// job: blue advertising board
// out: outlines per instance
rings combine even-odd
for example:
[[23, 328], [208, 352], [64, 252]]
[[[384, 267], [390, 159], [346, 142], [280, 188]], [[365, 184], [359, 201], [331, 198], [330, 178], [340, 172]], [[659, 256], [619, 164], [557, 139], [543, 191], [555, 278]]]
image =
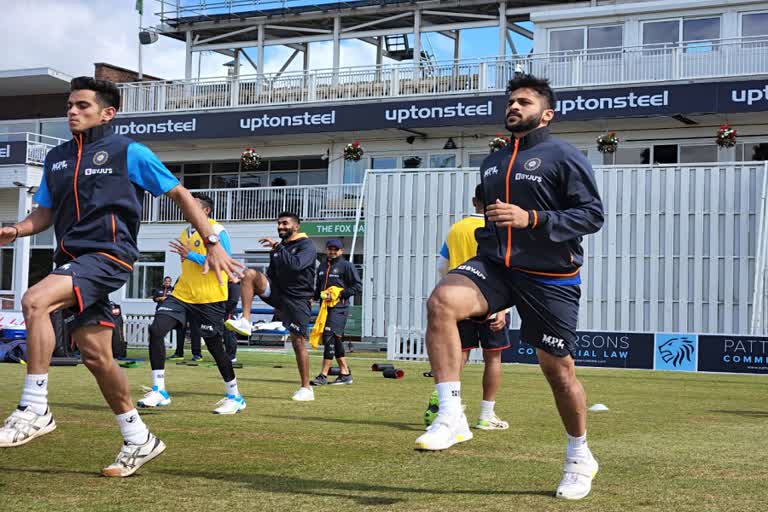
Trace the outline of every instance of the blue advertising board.
[[669, 333], [656, 333], [655, 344], [655, 369], [660, 370], [683, 371], [697, 371], [697, 334]]
[[738, 373], [751, 373], [768, 374], [768, 337], [757, 337], [746, 335], [742, 336], [736, 335], [700, 335], [698, 346], [698, 371], [704, 371]]
[[[502, 125], [507, 98], [503, 92], [484, 95], [460, 95], [437, 98], [358, 103], [344, 103], [304, 106], [277, 106], [205, 112], [153, 115], [120, 115], [113, 123], [117, 132], [141, 140], [158, 140], [235, 137], [385, 129], [478, 125]], [[754, 112], [768, 111], [768, 80], [752, 80], [670, 85], [660, 85], [561, 91], [557, 93], [556, 118], [559, 122], [614, 118], [665, 116], [688, 114]]]

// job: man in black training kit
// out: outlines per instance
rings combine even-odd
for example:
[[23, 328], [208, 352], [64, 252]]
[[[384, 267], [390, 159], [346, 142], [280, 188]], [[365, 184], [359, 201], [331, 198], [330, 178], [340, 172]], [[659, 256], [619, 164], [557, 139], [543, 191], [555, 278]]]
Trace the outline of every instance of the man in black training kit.
[[266, 275], [248, 268], [241, 282], [242, 317], [238, 319], [231, 319], [224, 322], [227, 328], [243, 336], [250, 337], [252, 329], [250, 317], [253, 298], [256, 294], [266, 303], [275, 309], [283, 325], [288, 329], [295, 354], [301, 380], [301, 387], [291, 398], [296, 401], [314, 401], [314, 394], [309, 381], [309, 359], [306, 344], [308, 337], [308, 327], [311, 316], [311, 300], [314, 295], [314, 286], [317, 252], [314, 244], [305, 233], [300, 233], [300, 221], [298, 216], [291, 212], [283, 212], [278, 215], [277, 228], [280, 242], [267, 238], [259, 239], [262, 246], [271, 248], [270, 261]]
[[[156, 309], [169, 297], [173, 290], [172, 279], [170, 276], [165, 276], [161, 286], [153, 290], [152, 299], [156, 304]], [[168, 360], [182, 360], [184, 351], [184, 338], [185, 330], [184, 326], [179, 326], [176, 330], [176, 346], [174, 354], [168, 357]]]
[[321, 373], [309, 383], [314, 386], [328, 385], [328, 375], [334, 356], [337, 360], [340, 368], [340, 376], [330, 385], [353, 384], [351, 372], [347, 363], [343, 343], [343, 335], [349, 312], [349, 298], [359, 294], [362, 289], [362, 282], [353, 264], [343, 258], [343, 244], [338, 239], [331, 239], [326, 243], [327, 259], [317, 270], [317, 276], [314, 300], [332, 301], [326, 290], [333, 287], [341, 288], [337, 305], [328, 308], [325, 326], [323, 332], [323, 343], [324, 347], [323, 366]]
[[114, 132], [111, 124], [120, 105], [120, 92], [112, 82], [80, 76], [72, 80], [67, 106], [68, 124], [74, 138], [50, 150], [45, 159], [42, 182], [34, 200], [39, 206], [23, 220], [12, 226], [0, 228], [0, 246], [12, 243], [19, 237], [31, 236], [53, 226], [58, 246], [54, 256], [55, 270], [23, 295], [22, 304], [27, 330], [27, 375], [19, 404], [0, 429], [0, 447], [20, 446], [54, 430], [56, 425], [48, 405], [48, 367], [56, 343], [49, 313], [64, 308], [65, 319], [85, 365], [94, 376], [105, 399], [114, 413], [124, 441], [114, 463], [104, 468], [101, 474], [111, 477], [130, 476], [165, 450], [165, 444], [150, 432], [133, 405], [126, 375], [112, 357], [113, 314], [108, 295], [125, 284], [139, 255], [137, 242], [145, 190], [156, 196], [164, 194], [173, 199], [188, 220], [199, 230], [209, 249], [205, 272], [210, 268], [214, 275], [224, 272], [236, 280], [239, 266], [221, 248], [202, 210], [190, 194], [148, 148]]
[[580, 499], [589, 494], [598, 465], [586, 443], [586, 395], [575, 373], [574, 354], [580, 294], [580, 268], [583, 263], [582, 236], [598, 231], [603, 223], [603, 208], [590, 164], [578, 149], [550, 135], [548, 126], [554, 115], [555, 97], [547, 81], [524, 75], [509, 81], [506, 127], [514, 136], [513, 143], [487, 157], [479, 169], [486, 202], [486, 226], [477, 230], [478, 255], [454, 269], [439, 283], [428, 301], [427, 345], [439, 399], [439, 414], [427, 431], [416, 440], [416, 449], [441, 450], [472, 438], [461, 404], [460, 388], [461, 348], [457, 323], [467, 318], [485, 319], [488, 314], [515, 306], [521, 319], [520, 339], [535, 347], [540, 366], [552, 390], [568, 439], [563, 477], [556, 491], [557, 498]]

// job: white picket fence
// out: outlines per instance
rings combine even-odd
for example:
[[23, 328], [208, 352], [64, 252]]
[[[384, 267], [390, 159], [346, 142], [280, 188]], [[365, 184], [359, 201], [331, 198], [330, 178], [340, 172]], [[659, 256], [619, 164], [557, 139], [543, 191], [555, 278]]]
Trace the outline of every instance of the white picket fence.
[[[149, 335], [148, 330], [154, 318], [154, 315], [124, 315], [124, 334], [127, 345], [135, 347], [148, 347], [149, 343]], [[174, 329], [166, 336], [165, 341], [166, 348], [172, 348], [176, 346], [176, 330]]]

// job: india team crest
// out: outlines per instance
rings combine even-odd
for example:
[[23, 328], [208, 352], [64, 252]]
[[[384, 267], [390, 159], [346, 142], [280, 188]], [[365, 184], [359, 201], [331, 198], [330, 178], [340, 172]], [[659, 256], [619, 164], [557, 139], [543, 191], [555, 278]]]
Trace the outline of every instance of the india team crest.
[[540, 167], [542, 162], [540, 158], [532, 158], [527, 160], [524, 164], [524, 169], [529, 172], [530, 172], [534, 171]]
[[108, 152], [104, 151], [99, 151], [94, 155], [93, 160], [93, 164], [99, 166], [100, 166], [104, 164], [108, 161], [109, 157], [109, 156]]

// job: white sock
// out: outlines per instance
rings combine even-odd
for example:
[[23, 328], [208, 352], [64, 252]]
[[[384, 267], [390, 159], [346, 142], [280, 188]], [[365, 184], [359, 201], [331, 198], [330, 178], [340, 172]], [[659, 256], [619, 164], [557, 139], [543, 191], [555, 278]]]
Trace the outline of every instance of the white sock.
[[134, 444], [143, 444], [149, 439], [149, 432], [146, 426], [140, 417], [136, 409], [134, 409], [122, 414], [116, 415], [116, 419], [118, 423], [121, 432], [126, 442]]
[[158, 390], [165, 390], [164, 370], [152, 370], [152, 380], [153, 386], [156, 386]]
[[494, 411], [495, 401], [487, 401], [481, 401], [481, 406], [480, 419], [491, 419], [494, 415]]
[[240, 392], [239, 392], [236, 378], [228, 382], [225, 382], [226, 389], [226, 393], [229, 395], [240, 396]]
[[463, 413], [460, 392], [461, 383], [457, 381], [455, 382], [445, 382], [436, 384], [436, 389], [438, 394], [439, 404], [439, 412], [451, 416], [459, 416]]
[[566, 458], [571, 459], [587, 459], [590, 455], [590, 451], [587, 444], [587, 436], [585, 431], [584, 436], [576, 437], [567, 434], [568, 441], [568, 445], [566, 454]]
[[19, 403], [20, 407], [29, 407], [34, 414], [44, 415], [48, 408], [47, 392], [48, 380], [48, 373], [44, 374], [27, 374], [25, 378], [25, 383]]

